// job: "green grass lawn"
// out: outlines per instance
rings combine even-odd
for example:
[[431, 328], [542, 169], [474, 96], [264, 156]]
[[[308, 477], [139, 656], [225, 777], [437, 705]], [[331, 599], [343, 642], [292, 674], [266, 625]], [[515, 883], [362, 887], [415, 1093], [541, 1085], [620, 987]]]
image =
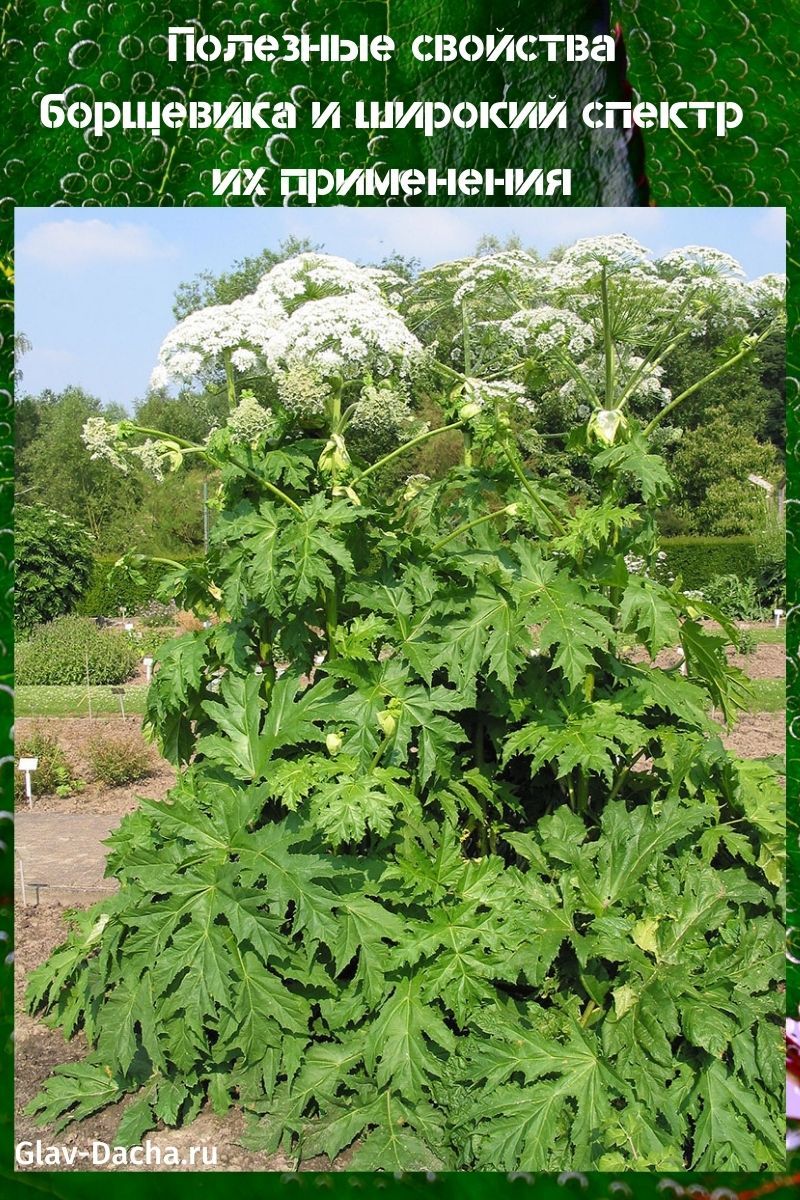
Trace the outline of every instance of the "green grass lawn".
[[754, 630], [753, 632], [756, 639], [759, 644], [785, 644], [786, 638], [786, 627], [784, 623], [779, 629], [772, 628], [767, 630]]
[[[15, 712], [18, 717], [84, 717], [89, 715], [89, 699], [86, 686], [19, 686], [15, 692]], [[93, 686], [89, 689], [93, 715], [120, 714], [119, 696], [113, 695], [110, 686]], [[145, 684], [125, 686], [124, 703], [126, 715], [143, 714], [147, 689]]]
[[762, 679], [750, 681], [751, 695], [748, 710], [752, 712], [777, 712], [783, 710], [786, 705], [786, 688], [785, 681], [781, 678], [776, 679]]

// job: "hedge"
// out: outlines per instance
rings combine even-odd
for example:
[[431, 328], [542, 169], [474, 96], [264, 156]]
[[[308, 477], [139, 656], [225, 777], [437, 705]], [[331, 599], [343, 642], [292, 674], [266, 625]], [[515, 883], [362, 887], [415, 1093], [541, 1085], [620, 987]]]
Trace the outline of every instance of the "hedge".
[[722, 538], [695, 536], [663, 538], [660, 546], [666, 554], [665, 567], [675, 577], [680, 576], [684, 587], [691, 590], [701, 590], [715, 575], [735, 575], [742, 580], [749, 578], [758, 579], [760, 572], [753, 539], [746, 536]]
[[[685, 588], [701, 590], [715, 575], [735, 575], [741, 579], [759, 578], [760, 572], [753, 539], [746, 536], [722, 538], [695, 536], [662, 538], [661, 546], [666, 554], [665, 567], [673, 576], [681, 576]], [[111, 582], [108, 577], [115, 558], [97, 558], [88, 589], [77, 607], [78, 613], [91, 616], [117, 616], [121, 607], [131, 614], [154, 600], [158, 584], [170, 568], [161, 563], [143, 563], [137, 567], [145, 578], [144, 586], [120, 575]], [[183, 560], [187, 563], [201, 561], [199, 557]]]
[[[91, 579], [88, 588], [76, 609], [81, 615], [115, 617], [123, 607], [128, 615], [144, 607], [156, 598], [157, 589], [161, 579], [172, 569], [163, 563], [145, 562], [137, 565], [137, 570], [144, 578], [144, 584], [139, 583], [119, 572], [110, 580], [109, 574], [116, 560], [112, 558], [97, 558], [95, 562]], [[202, 560], [196, 557], [184, 560], [185, 564]]]
[[73, 610], [85, 592], [91, 578], [94, 556], [91, 536], [79, 523], [60, 513], [39, 504], [21, 505], [15, 511], [15, 569], [14, 610], [15, 626], [18, 632], [23, 632]]

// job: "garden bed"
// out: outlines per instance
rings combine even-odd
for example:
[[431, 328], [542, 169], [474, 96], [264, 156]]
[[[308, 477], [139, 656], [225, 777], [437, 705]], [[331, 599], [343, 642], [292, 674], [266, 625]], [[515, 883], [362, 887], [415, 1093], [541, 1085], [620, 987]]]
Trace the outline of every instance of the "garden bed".
[[16, 723], [17, 743], [23, 744], [27, 734], [36, 728], [57, 739], [77, 779], [87, 782], [84, 790], [68, 796], [49, 795], [34, 796], [33, 809], [38, 812], [71, 813], [116, 813], [121, 816], [135, 808], [139, 797], [162, 799], [175, 782], [175, 771], [158, 753], [154, 746], [150, 748], [150, 768], [144, 777], [131, 783], [115, 787], [91, 779], [91, 769], [88, 762], [88, 745], [93, 738], [112, 737], [121, 733], [136, 734], [141, 730], [141, 718], [137, 716], [90, 718], [79, 717], [43, 718], [21, 718]]
[[[80, 1034], [67, 1044], [60, 1033], [25, 1014], [22, 998], [30, 971], [63, 941], [66, 906], [59, 903], [43, 903], [38, 906], [17, 906], [15, 919], [17, 944], [15, 979], [17, 1014], [15, 1025], [15, 1099], [17, 1107], [16, 1140], [34, 1142], [38, 1139], [56, 1142], [61, 1146], [89, 1152], [93, 1141], [112, 1143], [121, 1117], [131, 1099], [112, 1105], [91, 1117], [52, 1136], [22, 1111], [57, 1065], [79, 1061], [86, 1053], [85, 1038]], [[190, 1126], [154, 1132], [146, 1140], [162, 1149], [174, 1146], [182, 1155], [192, 1146], [218, 1147], [217, 1165], [201, 1169], [236, 1172], [259, 1171], [294, 1171], [295, 1163], [282, 1154], [266, 1156], [237, 1145], [245, 1131], [245, 1119], [241, 1110], [233, 1110], [223, 1118], [206, 1108]], [[324, 1158], [312, 1159], [300, 1166], [303, 1171], [344, 1170], [349, 1156], [344, 1154], [332, 1165]], [[80, 1159], [74, 1167], [61, 1167], [60, 1170], [92, 1170], [87, 1159]], [[130, 1167], [125, 1170], [183, 1170], [162, 1166]]]

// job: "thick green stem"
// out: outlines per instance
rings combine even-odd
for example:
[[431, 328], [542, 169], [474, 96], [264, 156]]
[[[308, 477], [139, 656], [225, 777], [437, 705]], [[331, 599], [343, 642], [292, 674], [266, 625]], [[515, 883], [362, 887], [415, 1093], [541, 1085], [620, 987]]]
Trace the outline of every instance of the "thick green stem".
[[646, 747], [639, 750], [635, 756], [626, 764], [619, 774], [608, 797], [608, 802], [614, 800], [627, 780], [635, 764], [643, 758], [647, 752]]
[[605, 374], [605, 408], [615, 408], [614, 402], [615, 380], [615, 354], [612, 335], [609, 299], [606, 268], [602, 269], [600, 285], [601, 289]]
[[358, 475], [356, 482], [359, 482], [383, 467], [404, 453], [431, 438], [441, 434], [462, 428], [463, 422], [457, 421], [425, 432], [410, 440], [372, 464]]
[[719, 377], [737, 364], [753, 354], [756, 348], [768, 335], [772, 331], [771, 326], [750, 343], [742, 348], [734, 355], [681, 393], [656, 415], [650, 423], [644, 428], [644, 435], [649, 435], [662, 421], [702, 387]]
[[[130, 426], [132, 431], [158, 440], [172, 442], [182, 448], [205, 457], [209, 464], [219, 469], [225, 464], [209, 453], [206, 447], [164, 432], [140, 426]], [[282, 502], [298, 513], [302, 513], [300, 506], [281, 490], [254, 471], [231, 457], [231, 463]]]
[[342, 380], [333, 380], [333, 387], [331, 395], [329, 407], [330, 417], [330, 430], [332, 434], [341, 433], [342, 413]]
[[338, 626], [338, 601], [335, 584], [324, 592], [324, 601], [328, 660], [332, 661], [336, 656], [335, 645], [335, 639]]
[[432, 553], [441, 549], [450, 542], [462, 534], [489, 521], [500, 518], [508, 514], [508, 508], [503, 508], [474, 519], [460, 526], [432, 547]]
[[235, 408], [237, 403], [234, 372], [232, 361], [230, 348], [226, 348], [223, 354], [226, 378], [226, 386], [229, 409], [231, 411]]
[[513, 451], [506, 441], [501, 446], [510, 465], [535, 505], [545, 514], [552, 523], [557, 533], [562, 534], [566, 531], [562, 521], [536, 493], [526, 476], [522, 467]]
[[165, 432], [147, 427], [130, 424], [125, 427], [136, 433], [162, 441], [173, 443], [181, 448], [205, 453], [205, 447], [199, 444]]
[[598, 1011], [599, 1005], [590, 997], [579, 1020], [579, 1023], [582, 1028], [586, 1028], [594, 1013]]

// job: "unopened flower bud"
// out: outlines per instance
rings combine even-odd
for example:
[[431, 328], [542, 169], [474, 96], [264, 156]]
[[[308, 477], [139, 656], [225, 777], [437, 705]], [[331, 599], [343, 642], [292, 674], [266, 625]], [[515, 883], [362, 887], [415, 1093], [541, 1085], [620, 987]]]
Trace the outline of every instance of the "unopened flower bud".
[[588, 424], [588, 434], [607, 445], [613, 445], [619, 430], [627, 428], [628, 423], [621, 409], [600, 409], [593, 413]]
[[388, 710], [383, 710], [377, 714], [378, 723], [386, 738], [391, 737], [395, 732], [397, 725], [395, 716]]
[[477, 400], [473, 400], [468, 402], [461, 407], [458, 414], [460, 421], [468, 421], [479, 415], [482, 410], [482, 404]]
[[349, 467], [351, 461], [344, 440], [340, 434], [333, 434], [325, 446], [320, 456], [318, 466], [320, 473], [335, 476], [340, 474]]
[[326, 737], [325, 741], [328, 752], [332, 757], [335, 757], [341, 749], [343, 743], [343, 739], [341, 735], [337, 733], [329, 733]]

